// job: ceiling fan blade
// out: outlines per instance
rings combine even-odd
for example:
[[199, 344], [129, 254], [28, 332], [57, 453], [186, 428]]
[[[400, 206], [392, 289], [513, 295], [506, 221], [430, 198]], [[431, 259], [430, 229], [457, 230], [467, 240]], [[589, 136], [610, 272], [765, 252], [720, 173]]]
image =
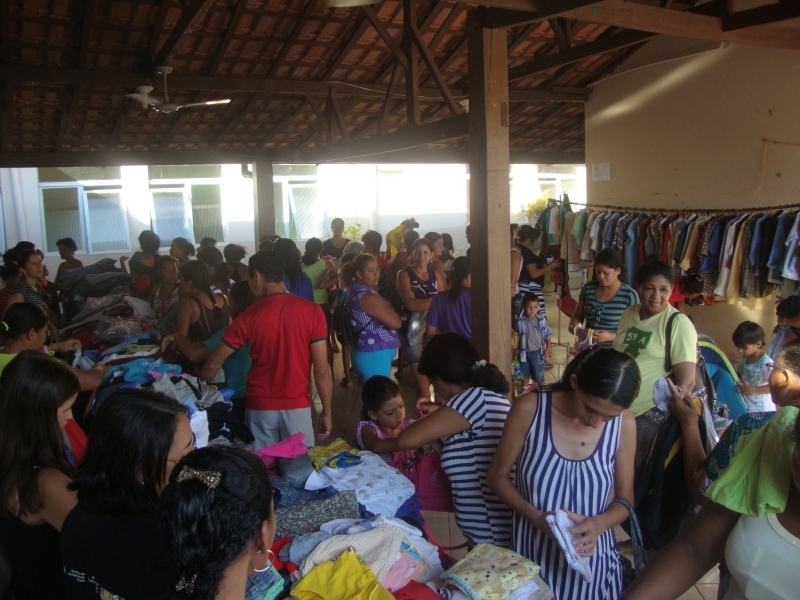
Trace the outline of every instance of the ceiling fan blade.
[[218, 100], [202, 102], [183, 104], [178, 107], [182, 109], [185, 108], [203, 106], [208, 106], [226, 104], [230, 103], [232, 101], [229, 99], [221, 99], [223, 100]]
[[154, 97], [148, 94], [140, 93], [136, 93], [134, 94], [126, 94], [126, 97], [145, 104], [153, 105], [157, 105], [161, 104], [161, 101]]

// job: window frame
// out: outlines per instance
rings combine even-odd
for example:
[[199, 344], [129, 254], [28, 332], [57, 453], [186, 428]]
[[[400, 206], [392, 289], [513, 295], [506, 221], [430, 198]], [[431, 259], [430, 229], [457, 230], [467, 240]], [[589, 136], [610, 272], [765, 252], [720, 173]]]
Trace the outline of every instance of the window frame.
[[[150, 195], [150, 203], [151, 229], [153, 228], [154, 208], [153, 191], [182, 191], [184, 195], [184, 209], [192, 220], [192, 237], [189, 241], [196, 245], [200, 243], [195, 237], [192, 201], [192, 186], [209, 185], [215, 185], [219, 187], [221, 200], [220, 207], [221, 226], [224, 238], [217, 243], [225, 243], [229, 238], [228, 224], [224, 216], [224, 203], [223, 198], [224, 186], [222, 177], [205, 177], [203, 178], [159, 179], [148, 179], [148, 187]], [[163, 246], [159, 249], [166, 252], [170, 246]]]
[[[48, 189], [77, 189], [80, 230], [82, 242], [76, 252], [80, 254], [93, 255], [119, 254], [131, 251], [130, 235], [127, 205], [124, 198], [121, 180], [88, 180], [86, 181], [62, 182], [38, 182], [39, 198], [40, 222], [45, 256], [59, 256], [58, 251], [48, 251], [47, 246], [47, 226], [44, 199], [44, 191]], [[89, 207], [87, 193], [115, 193], [119, 195], [120, 201], [120, 209], [123, 217], [125, 234], [124, 241], [126, 246], [123, 250], [104, 251], [95, 251], [91, 250], [92, 244], [91, 227], [89, 221]]]

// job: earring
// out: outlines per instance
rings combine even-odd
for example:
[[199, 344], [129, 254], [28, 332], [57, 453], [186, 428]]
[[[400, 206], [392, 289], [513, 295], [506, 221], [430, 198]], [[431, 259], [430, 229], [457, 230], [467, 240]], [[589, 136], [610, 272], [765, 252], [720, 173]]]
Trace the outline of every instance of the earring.
[[[271, 568], [275, 559], [275, 555], [271, 550], [267, 550], [266, 555], [267, 553], [267, 560], [264, 567], [261, 569], [257, 569], [253, 567], [254, 572], [261, 573], [265, 572]], [[257, 553], [263, 553], [260, 549]]]

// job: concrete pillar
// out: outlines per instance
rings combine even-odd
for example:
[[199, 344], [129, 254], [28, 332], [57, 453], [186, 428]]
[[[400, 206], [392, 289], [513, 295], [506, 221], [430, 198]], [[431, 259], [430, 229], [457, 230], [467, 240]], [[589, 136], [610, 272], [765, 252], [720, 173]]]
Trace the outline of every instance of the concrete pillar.
[[275, 197], [273, 181], [273, 164], [264, 160], [257, 160], [252, 164], [254, 203], [255, 248], [257, 249], [262, 237], [275, 234]]

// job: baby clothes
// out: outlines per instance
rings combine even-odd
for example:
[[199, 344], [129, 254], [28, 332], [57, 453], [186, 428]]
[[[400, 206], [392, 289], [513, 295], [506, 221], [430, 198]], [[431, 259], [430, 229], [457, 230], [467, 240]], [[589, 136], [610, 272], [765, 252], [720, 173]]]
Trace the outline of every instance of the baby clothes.
[[[737, 367], [737, 371], [743, 383], [749, 386], [762, 386], [768, 383], [770, 369], [769, 368], [774, 362], [766, 353], [754, 363], [747, 363], [746, 357], [742, 357]], [[769, 393], [761, 393], [757, 394], [743, 394], [747, 406], [748, 412], [768, 412], [775, 411], [776, 409]]]
[[[363, 450], [368, 450], [364, 445], [362, 434], [363, 428], [368, 427], [374, 429], [379, 439], [382, 440], [387, 439], [377, 423], [371, 420], [367, 420], [359, 422], [356, 434], [358, 446]], [[393, 458], [391, 454], [378, 454], [387, 464], [391, 464]], [[401, 430], [403, 430], [416, 421], [409, 419], [401, 423]]]

